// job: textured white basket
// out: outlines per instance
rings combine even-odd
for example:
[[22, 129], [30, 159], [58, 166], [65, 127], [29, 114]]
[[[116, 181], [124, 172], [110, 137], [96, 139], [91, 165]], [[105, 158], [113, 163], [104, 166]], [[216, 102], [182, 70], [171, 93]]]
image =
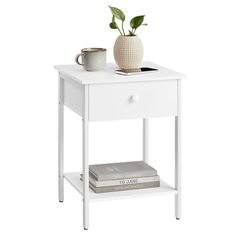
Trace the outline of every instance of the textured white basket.
[[142, 62], [143, 54], [143, 46], [141, 41], [139, 37], [137, 36], [119, 36], [116, 41], [114, 47], [114, 57], [117, 64], [121, 69], [126, 69], [124, 70], [131, 69], [135, 69], [139, 68]]

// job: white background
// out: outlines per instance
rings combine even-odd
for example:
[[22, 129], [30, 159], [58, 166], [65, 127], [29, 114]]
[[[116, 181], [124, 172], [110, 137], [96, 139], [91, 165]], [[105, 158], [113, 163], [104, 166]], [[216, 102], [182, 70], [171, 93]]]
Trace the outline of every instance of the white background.
[[[182, 0], [117, 1], [93, 0], [42, 0], [38, 1], [22, 0], [8, 0], [0, 3], [0, 77], [1, 81], [0, 98], [0, 235], [79, 235], [83, 233], [90, 235], [132, 235], [136, 234], [163, 235], [235, 235], [235, 196], [236, 118], [235, 105], [236, 97], [235, 88], [236, 72], [235, 68], [236, 42], [235, 26], [236, 18], [234, 0], [200, 0], [196, 1]], [[92, 203], [90, 205], [90, 230], [85, 232], [82, 226], [82, 203], [80, 195], [65, 182], [65, 200], [63, 204], [59, 203], [57, 197], [57, 73], [52, 66], [56, 64], [74, 64], [74, 56], [84, 47], [106, 47], [108, 51], [108, 61], [113, 61], [112, 48], [118, 33], [108, 28], [111, 17], [107, 4], [121, 8], [125, 12], [128, 19], [136, 15], [145, 14], [148, 25], [137, 31], [144, 44], [144, 60], [149, 60], [186, 74], [187, 78], [182, 83], [183, 114], [182, 199], [182, 220], [176, 221], [174, 215], [174, 196], [166, 196]], [[141, 120], [97, 122], [90, 124], [90, 163], [100, 163], [142, 159], [142, 147]], [[160, 118], [150, 120], [150, 161], [164, 179], [173, 184], [174, 157], [173, 118]], [[67, 171], [81, 170], [81, 119], [66, 108], [65, 115], [65, 166]]]

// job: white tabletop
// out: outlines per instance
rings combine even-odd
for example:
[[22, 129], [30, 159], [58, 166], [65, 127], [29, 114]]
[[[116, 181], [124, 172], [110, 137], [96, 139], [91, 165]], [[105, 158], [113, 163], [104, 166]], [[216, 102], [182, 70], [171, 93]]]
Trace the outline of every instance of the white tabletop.
[[70, 65], [58, 65], [54, 67], [57, 69], [60, 74], [72, 79], [81, 84], [87, 84], [110, 83], [115, 83], [134, 82], [163, 80], [181, 79], [185, 77], [184, 75], [166, 68], [162, 67], [151, 62], [143, 62], [142, 67], [150, 67], [159, 69], [157, 71], [144, 74], [126, 76], [115, 74], [115, 70], [119, 69], [116, 64], [112, 63], [107, 63], [105, 70], [90, 72], [85, 70], [80, 66], [76, 64]]

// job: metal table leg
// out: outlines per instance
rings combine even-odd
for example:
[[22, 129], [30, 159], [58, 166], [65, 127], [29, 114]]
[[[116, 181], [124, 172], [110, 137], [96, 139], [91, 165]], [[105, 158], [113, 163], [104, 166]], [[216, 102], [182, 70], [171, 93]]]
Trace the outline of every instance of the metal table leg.
[[58, 193], [59, 201], [62, 202], [64, 201], [64, 165], [63, 167], [64, 161], [64, 110], [63, 99], [64, 83], [63, 79], [60, 78], [60, 74], [59, 76], [58, 83]]
[[177, 191], [177, 193], [175, 197], [175, 215], [178, 220], [181, 218], [181, 96], [180, 98], [181, 90], [181, 82], [182, 81], [178, 80], [178, 104], [177, 109], [178, 107], [178, 113], [176, 117], [175, 118], [175, 187]]
[[85, 108], [83, 122], [82, 121], [83, 125], [83, 225], [85, 230], [87, 230], [89, 226], [89, 175], [88, 148], [88, 123], [88, 85], [86, 85], [85, 88]]
[[144, 118], [143, 121], [143, 162], [144, 160], [147, 164], [149, 160], [149, 137], [148, 139], [149, 133], [149, 119]]

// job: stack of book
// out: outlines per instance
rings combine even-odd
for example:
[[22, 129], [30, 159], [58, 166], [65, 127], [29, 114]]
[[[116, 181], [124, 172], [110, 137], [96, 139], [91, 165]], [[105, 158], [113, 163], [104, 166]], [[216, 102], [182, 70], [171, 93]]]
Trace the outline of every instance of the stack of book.
[[[134, 162], [127, 162], [115, 163], [92, 165], [89, 166], [89, 184], [91, 189], [96, 193], [100, 193], [126, 190], [147, 188], [160, 187], [160, 178], [157, 173], [156, 169], [155, 169], [143, 161], [136, 161]], [[83, 176], [81, 174], [81, 181]]]

